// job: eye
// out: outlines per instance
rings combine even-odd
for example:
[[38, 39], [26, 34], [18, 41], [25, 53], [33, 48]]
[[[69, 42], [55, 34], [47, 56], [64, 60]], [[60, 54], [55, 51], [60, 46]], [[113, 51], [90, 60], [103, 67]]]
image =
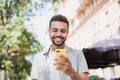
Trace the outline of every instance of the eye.
[[52, 29], [52, 32], [57, 32], [59, 30], [55, 29]]
[[61, 31], [62, 33], [66, 33], [68, 31], [66, 29], [62, 29]]

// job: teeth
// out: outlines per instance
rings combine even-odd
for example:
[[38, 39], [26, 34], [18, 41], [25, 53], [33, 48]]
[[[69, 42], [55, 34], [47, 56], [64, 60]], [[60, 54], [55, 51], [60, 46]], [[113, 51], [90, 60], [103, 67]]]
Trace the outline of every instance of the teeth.
[[61, 40], [61, 38], [56, 38], [56, 40]]

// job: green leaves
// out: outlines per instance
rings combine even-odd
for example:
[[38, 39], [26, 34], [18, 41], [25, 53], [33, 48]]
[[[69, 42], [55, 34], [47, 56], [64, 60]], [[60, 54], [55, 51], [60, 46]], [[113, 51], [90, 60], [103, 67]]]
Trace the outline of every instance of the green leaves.
[[[0, 69], [4, 69], [4, 70], [8, 71], [7, 74], [11, 79], [14, 77], [16, 77], [16, 80], [19, 80], [18, 76], [19, 78], [21, 75], [21, 79], [23, 78], [22, 76], [25, 76], [25, 73], [27, 77], [27, 74], [30, 74], [31, 67], [31, 63], [25, 59], [26, 56], [31, 54], [35, 54], [36, 52], [41, 50], [43, 48], [40, 45], [40, 44], [34, 37], [32, 33], [28, 32], [24, 25], [23, 19], [20, 17], [15, 18], [17, 19], [12, 19], [12, 23], [8, 23], [4, 26], [6, 27], [1, 27], [0, 30], [0, 60], [1, 58], [0, 63]], [[18, 72], [21, 74], [17, 75], [15, 74], [18, 74]], [[12, 71], [12, 76], [11, 74]]]
[[[27, 74], [30, 74], [31, 67], [31, 63], [25, 59], [26, 56], [34, 54], [38, 51], [39, 51], [43, 48], [40, 45], [40, 44], [35, 38], [33, 34], [26, 29], [24, 24], [25, 24], [24, 18], [27, 16], [31, 16], [30, 14], [32, 14], [32, 7], [28, 7], [32, 4], [30, 4], [30, 0], [4, 0], [0, 1], [0, 69], [6, 70], [5, 71], [7, 76], [9, 80], [26, 80], [27, 76]], [[29, 15], [28, 14], [29, 12]]]
[[[41, 0], [41, 3], [35, 2], [32, 1], [34, 0], [0, 0], [0, 69], [3, 69], [5, 71], [7, 78], [7, 79], [12, 80], [26, 80], [27, 73], [28, 74], [30, 74], [31, 67], [31, 63], [25, 59], [26, 56], [35, 54], [37, 52], [41, 50], [42, 50], [42, 48], [39, 42], [35, 39], [34, 35], [25, 28], [25, 21], [30, 19], [29, 18], [29, 17], [34, 16], [34, 9], [41, 10], [39, 9], [44, 8], [45, 4], [51, 0]], [[52, 0], [53, 2], [54, 3], [58, 0]]]

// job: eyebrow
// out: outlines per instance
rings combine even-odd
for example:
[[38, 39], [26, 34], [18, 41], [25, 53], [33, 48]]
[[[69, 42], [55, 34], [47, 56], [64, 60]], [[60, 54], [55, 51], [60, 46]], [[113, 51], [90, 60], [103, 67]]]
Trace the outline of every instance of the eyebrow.
[[[59, 29], [61, 30], [68, 30], [66, 29]], [[59, 28], [50, 28], [53, 29], [57, 29]]]

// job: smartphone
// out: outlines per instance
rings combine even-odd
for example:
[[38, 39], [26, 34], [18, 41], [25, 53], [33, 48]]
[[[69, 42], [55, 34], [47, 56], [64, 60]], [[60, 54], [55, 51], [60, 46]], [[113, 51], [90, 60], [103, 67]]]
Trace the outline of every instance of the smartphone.
[[55, 50], [56, 56], [56, 58], [59, 58], [61, 54], [62, 55], [66, 57], [66, 49], [57, 49]]

